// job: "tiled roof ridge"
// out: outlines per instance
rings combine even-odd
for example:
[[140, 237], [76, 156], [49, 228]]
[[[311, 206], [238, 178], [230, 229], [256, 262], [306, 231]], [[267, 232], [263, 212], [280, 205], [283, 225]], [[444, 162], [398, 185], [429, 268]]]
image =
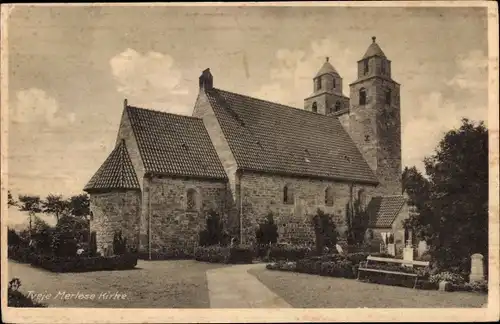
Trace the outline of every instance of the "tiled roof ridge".
[[202, 121], [202, 119], [198, 117], [186, 115], [184, 115], [168, 112], [157, 110], [149, 108], [140, 107], [136, 106], [128, 105], [125, 107], [128, 109], [134, 109], [141, 110], [154, 113], [164, 114], [178, 117], [194, 119], [194, 120], [198, 120]]
[[[238, 93], [217, 88], [213, 88], [212, 90], [213, 90], [220, 91], [246, 98], [272, 104], [277, 106], [281, 109], [294, 109], [301, 112], [318, 116], [326, 117], [327, 118], [331, 118], [332, 116], [320, 114], [300, 108], [286, 105], [273, 101], [267, 100]], [[207, 91], [211, 91], [211, 90], [207, 90]]]

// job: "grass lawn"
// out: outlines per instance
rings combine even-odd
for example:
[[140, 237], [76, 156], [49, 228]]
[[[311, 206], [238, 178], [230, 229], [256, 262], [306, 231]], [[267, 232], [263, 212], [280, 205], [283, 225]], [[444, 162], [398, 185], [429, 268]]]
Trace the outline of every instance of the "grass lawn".
[[431, 291], [360, 282], [352, 279], [335, 278], [289, 272], [275, 271], [263, 269], [253, 269], [248, 272], [257, 277], [261, 282], [295, 308], [356, 308], [360, 307], [375, 308], [440, 308], [481, 307], [487, 303], [487, 295], [469, 292], [447, 292]]
[[[96, 307], [141, 308], [209, 308], [208, 290], [205, 272], [210, 269], [223, 267], [226, 265], [202, 263], [190, 260], [168, 261], [145, 261], [139, 260], [136, 269], [119, 271], [104, 271], [81, 273], [53, 273], [25, 264], [21, 264], [9, 259], [8, 264], [8, 276], [9, 280], [17, 276], [21, 281], [21, 291], [26, 294], [30, 291], [42, 294], [52, 294], [50, 299], [42, 301], [52, 307]], [[73, 294], [96, 294], [94, 299], [81, 299], [71, 298], [66, 300], [57, 296], [58, 292]], [[115, 293], [126, 294], [126, 299], [105, 299], [101, 293]]]

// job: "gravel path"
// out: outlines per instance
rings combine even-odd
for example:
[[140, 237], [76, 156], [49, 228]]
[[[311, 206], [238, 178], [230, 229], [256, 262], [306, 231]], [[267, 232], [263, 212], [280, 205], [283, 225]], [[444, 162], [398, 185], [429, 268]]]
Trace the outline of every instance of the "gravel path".
[[[209, 308], [209, 301], [206, 274], [207, 270], [225, 267], [224, 265], [203, 263], [189, 260], [173, 261], [139, 261], [136, 269], [119, 271], [104, 271], [81, 273], [54, 273], [8, 260], [8, 278], [19, 277], [22, 285], [20, 290], [26, 294], [30, 291], [45, 296], [51, 294], [49, 299], [42, 301], [52, 307], [109, 307], [132, 308]], [[64, 298], [65, 294], [76, 294], [66, 299]], [[78, 299], [85, 295], [89, 296], [89, 299]], [[94, 299], [90, 297], [93, 293]]]

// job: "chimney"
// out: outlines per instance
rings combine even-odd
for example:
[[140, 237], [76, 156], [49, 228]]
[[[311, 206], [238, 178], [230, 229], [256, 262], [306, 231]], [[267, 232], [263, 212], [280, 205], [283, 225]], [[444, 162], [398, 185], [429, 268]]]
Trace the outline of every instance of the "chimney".
[[199, 78], [199, 85], [201, 91], [201, 89], [205, 90], [209, 90], [213, 88], [213, 77], [211, 73], [209, 68], [208, 68], [204, 70]]

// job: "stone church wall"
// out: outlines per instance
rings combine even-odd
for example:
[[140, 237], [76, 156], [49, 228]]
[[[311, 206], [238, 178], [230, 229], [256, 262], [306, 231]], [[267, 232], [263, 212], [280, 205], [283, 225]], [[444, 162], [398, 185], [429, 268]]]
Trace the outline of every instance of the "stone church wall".
[[[182, 178], [163, 178], [155, 177], [151, 179], [144, 179], [146, 214], [143, 220], [143, 225], [146, 229], [146, 237], [141, 237], [141, 251], [148, 252], [148, 217], [151, 217], [151, 247], [152, 253], [168, 253], [169, 249], [181, 249], [189, 253], [193, 252], [195, 244], [197, 244], [199, 231], [205, 228], [206, 223], [205, 218], [207, 212], [211, 209], [216, 210], [224, 221], [227, 222], [227, 215], [225, 211], [227, 182], [212, 180], [202, 180]], [[196, 209], [187, 210], [187, 191], [193, 188], [196, 192]]]
[[[264, 220], [270, 210], [274, 215], [274, 219], [280, 229], [280, 235], [283, 240], [293, 244], [314, 243], [314, 233], [311, 223], [311, 218], [320, 207], [325, 213], [333, 214], [338, 232], [342, 235], [346, 229], [346, 220], [345, 208], [350, 196], [349, 184], [335, 181], [254, 173], [245, 172], [241, 176], [241, 183], [242, 211], [243, 243], [250, 243], [255, 240], [255, 230], [260, 222]], [[294, 200], [292, 204], [284, 204], [283, 199], [283, 191], [285, 184], [294, 190]], [[353, 191], [355, 195], [360, 189], [364, 189], [366, 195], [365, 203], [368, 203], [374, 190], [373, 186], [355, 185]], [[330, 206], [325, 206], [325, 189], [330, 186], [334, 191], [334, 205]]]
[[113, 240], [115, 232], [122, 231], [122, 236], [127, 238], [127, 244], [137, 246], [139, 238], [139, 224], [141, 200], [141, 193], [137, 190], [130, 190], [126, 191], [117, 191], [102, 193], [95, 193], [90, 195], [90, 206], [93, 217], [90, 222], [90, 230], [96, 232], [97, 250], [104, 255], [105, 248], [113, 254]]

